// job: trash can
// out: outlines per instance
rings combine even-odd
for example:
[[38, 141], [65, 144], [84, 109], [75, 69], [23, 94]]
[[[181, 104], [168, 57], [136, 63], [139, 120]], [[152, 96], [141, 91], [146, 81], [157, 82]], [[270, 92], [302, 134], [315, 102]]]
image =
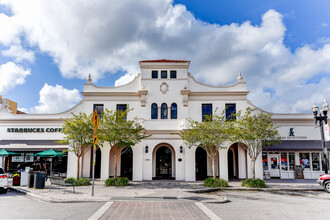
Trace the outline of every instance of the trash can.
[[29, 188], [33, 188], [34, 186], [34, 173], [36, 172], [30, 171], [28, 173], [28, 186]]
[[34, 188], [43, 189], [45, 186], [45, 174], [40, 172], [36, 172], [34, 176]]
[[20, 172], [16, 172], [14, 173], [13, 174], [13, 186], [20, 186], [20, 181], [21, 177], [20, 173], [21, 174]]

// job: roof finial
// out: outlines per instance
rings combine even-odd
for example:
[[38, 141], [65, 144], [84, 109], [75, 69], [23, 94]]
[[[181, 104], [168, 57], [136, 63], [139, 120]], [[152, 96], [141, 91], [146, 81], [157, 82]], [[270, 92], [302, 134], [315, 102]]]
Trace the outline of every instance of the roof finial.
[[89, 74], [88, 77], [87, 81], [89, 82], [87, 83], [91, 83], [92, 79], [91, 78], [91, 74]]
[[243, 80], [243, 78], [241, 72], [238, 74], [237, 80], [240, 82], [244, 81]]

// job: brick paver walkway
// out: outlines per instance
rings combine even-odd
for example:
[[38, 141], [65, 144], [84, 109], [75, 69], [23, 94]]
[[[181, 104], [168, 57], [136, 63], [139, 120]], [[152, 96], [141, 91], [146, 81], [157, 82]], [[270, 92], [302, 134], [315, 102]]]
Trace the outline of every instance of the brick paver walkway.
[[162, 219], [163, 220], [210, 220], [193, 202], [169, 202], [147, 201], [118, 201], [113, 204], [104, 214], [100, 219], [102, 220], [113, 219], [119, 220], [122, 219], [128, 220], [133, 219], [138, 219], [143, 220], [147, 219], [158, 220]]

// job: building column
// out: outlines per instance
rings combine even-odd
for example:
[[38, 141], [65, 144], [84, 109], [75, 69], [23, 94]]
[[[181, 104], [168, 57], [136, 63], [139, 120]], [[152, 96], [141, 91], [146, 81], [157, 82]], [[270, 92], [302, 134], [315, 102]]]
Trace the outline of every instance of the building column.
[[219, 176], [220, 178], [228, 181], [229, 178], [228, 177], [228, 148], [224, 149], [220, 149], [219, 152], [219, 158], [220, 170], [220, 174]]
[[141, 143], [139, 143], [132, 147], [133, 155], [133, 175], [132, 180], [135, 181], [142, 181], [143, 171], [143, 154], [144, 150], [143, 146], [145, 146]]
[[249, 156], [247, 156], [247, 178], [252, 178], [252, 170], [251, 165], [252, 167], [251, 163], [251, 160]]
[[73, 152], [69, 151], [68, 153], [67, 164], [67, 177], [69, 178], [71, 177], [76, 178], [77, 176], [77, 158], [75, 154]]
[[101, 180], [105, 180], [109, 178], [109, 173], [110, 155], [110, 149], [111, 149], [109, 144], [105, 144], [101, 149], [101, 177], [100, 175]]
[[262, 158], [262, 154], [261, 152], [258, 156], [256, 161], [255, 162], [255, 178], [263, 179], [263, 171]]
[[247, 153], [243, 146], [239, 143], [238, 144], [238, 178], [241, 179], [246, 179], [247, 177], [247, 164], [246, 160], [247, 156]]
[[195, 156], [196, 148], [198, 148], [194, 146], [194, 147], [189, 148], [183, 144], [184, 150], [185, 158], [184, 156], [185, 162], [185, 181], [196, 181], [196, 175], [195, 160]]
[[[145, 180], [152, 180], [153, 174], [153, 168], [154, 164], [153, 159], [153, 152], [154, 148], [152, 144], [147, 142], [141, 142], [141, 150], [142, 156], [141, 154], [142, 161], [141, 166], [142, 164], [143, 170], [142, 168], [143, 174], [142, 179]], [[145, 148], [147, 144], [149, 148], [148, 153], [145, 152]]]

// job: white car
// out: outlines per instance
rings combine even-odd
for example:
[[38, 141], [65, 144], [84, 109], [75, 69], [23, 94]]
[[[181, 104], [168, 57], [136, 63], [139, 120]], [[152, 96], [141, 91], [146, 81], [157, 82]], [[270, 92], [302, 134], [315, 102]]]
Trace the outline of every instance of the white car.
[[7, 193], [8, 185], [8, 178], [2, 167], [0, 167], [0, 192], [3, 191], [1, 192]]

